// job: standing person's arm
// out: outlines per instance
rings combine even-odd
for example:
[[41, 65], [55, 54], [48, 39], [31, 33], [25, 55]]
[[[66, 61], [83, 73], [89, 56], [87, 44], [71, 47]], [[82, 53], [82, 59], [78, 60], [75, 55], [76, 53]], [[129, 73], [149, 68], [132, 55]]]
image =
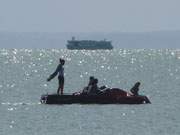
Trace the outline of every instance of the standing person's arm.
[[60, 66], [61, 65], [58, 65], [54, 73], [50, 75], [48, 79], [46, 80], [49, 81], [55, 77], [58, 73]]

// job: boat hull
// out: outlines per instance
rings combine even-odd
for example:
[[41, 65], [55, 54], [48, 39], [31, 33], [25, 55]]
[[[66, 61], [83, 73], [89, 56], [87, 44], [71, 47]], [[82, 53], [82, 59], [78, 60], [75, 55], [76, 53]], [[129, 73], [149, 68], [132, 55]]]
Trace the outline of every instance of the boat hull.
[[106, 95], [72, 95], [68, 94], [66, 95], [61, 95], [53, 94], [51, 95], [42, 95], [40, 101], [44, 104], [144, 104], [151, 103], [147, 97], [145, 96], [120, 96], [114, 97]]

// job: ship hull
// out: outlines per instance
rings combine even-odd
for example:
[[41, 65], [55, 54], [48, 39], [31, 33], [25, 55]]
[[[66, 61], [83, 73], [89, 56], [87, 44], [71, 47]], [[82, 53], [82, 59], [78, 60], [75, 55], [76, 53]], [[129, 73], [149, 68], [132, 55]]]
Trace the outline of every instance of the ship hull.
[[130, 96], [118, 97], [114, 97], [106, 95], [70, 95], [72, 94], [62, 95], [53, 94], [51, 95], [42, 95], [40, 101], [44, 104], [145, 104], [150, 103], [149, 99], [145, 96]]

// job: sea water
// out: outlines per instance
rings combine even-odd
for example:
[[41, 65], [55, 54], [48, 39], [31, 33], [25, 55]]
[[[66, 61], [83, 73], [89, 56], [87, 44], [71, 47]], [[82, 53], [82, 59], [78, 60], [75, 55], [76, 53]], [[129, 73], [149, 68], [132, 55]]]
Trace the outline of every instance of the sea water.
[[[51, 49], [0, 49], [0, 135], [58, 135], [92, 135], [96, 134], [101, 135], [161, 135], [180, 135], [180, 50], [171, 50], [167, 49], [157, 50], [133, 49], [96, 50], [96, 51], [81, 50]], [[132, 105], [120, 105], [116, 104], [112, 105], [83, 105], [79, 104], [65, 105], [49, 105], [39, 104], [41, 94], [56, 93], [58, 82], [56, 77], [50, 82], [45, 82], [49, 75], [54, 72], [59, 62], [59, 58], [63, 58], [66, 60], [65, 67], [65, 93], [72, 93], [81, 90], [88, 82], [89, 76], [93, 76], [99, 79], [99, 86], [103, 85], [120, 88], [128, 91], [137, 81], [141, 81], [140, 94], [148, 96], [152, 104]]]

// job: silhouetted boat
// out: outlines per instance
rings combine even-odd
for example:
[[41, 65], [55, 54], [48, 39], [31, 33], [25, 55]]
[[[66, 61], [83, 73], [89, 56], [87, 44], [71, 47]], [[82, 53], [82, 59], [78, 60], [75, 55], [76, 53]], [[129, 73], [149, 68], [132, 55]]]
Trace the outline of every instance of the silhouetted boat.
[[110, 89], [107, 91], [106, 92], [95, 95], [90, 95], [79, 93], [81, 94], [70, 94], [60, 95], [54, 94], [48, 95], [42, 95], [40, 101], [45, 104], [144, 104], [151, 103], [148, 97], [139, 95], [139, 96], [128, 95], [128, 93], [122, 90], [117, 88], [112, 88], [114, 89]]
[[111, 43], [111, 41], [101, 40], [102, 41], [88, 40], [77, 40], [73, 37], [72, 36], [72, 40], [68, 40], [67, 42], [68, 42], [66, 46], [67, 46], [67, 49], [73, 50], [75, 49], [80, 50], [84, 49], [89, 50], [104, 49], [113, 49], [113, 47]]

